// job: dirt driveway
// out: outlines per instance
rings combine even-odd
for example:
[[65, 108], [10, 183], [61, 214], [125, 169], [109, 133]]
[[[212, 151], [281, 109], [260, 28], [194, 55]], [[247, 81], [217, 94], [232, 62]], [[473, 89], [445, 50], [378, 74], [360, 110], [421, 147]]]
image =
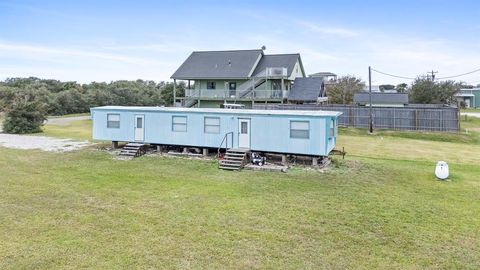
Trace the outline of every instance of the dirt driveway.
[[[0, 124], [0, 147], [14, 148], [19, 149], [39, 149], [44, 151], [59, 152], [66, 152], [80, 149], [91, 144], [87, 141], [75, 141], [68, 139], [62, 139], [43, 136], [22, 135], [14, 134], [6, 134], [2, 133]], [[65, 126], [74, 121], [85, 120], [90, 119], [90, 116], [78, 116], [74, 117], [50, 118], [45, 122], [49, 125]]]
[[76, 150], [80, 149], [91, 144], [87, 141], [74, 141], [67, 139], [61, 139], [49, 137], [41, 136], [22, 135], [12, 134], [6, 134], [0, 133], [0, 147], [14, 148], [21, 149], [39, 149], [44, 151], [59, 152], [64, 152]]

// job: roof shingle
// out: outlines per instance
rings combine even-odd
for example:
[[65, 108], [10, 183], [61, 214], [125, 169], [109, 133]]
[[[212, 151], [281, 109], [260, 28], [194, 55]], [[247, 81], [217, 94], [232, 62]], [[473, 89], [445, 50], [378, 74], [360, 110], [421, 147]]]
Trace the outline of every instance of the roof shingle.
[[262, 53], [262, 50], [234, 50], [230, 51], [197, 51], [192, 53], [170, 78], [176, 79], [217, 79], [232, 78], [239, 79], [248, 78], [256, 63]]
[[289, 93], [288, 100], [291, 101], [316, 102], [321, 92], [321, 88], [323, 80], [320, 78], [315, 78], [309, 77], [311, 78], [296, 78], [292, 87]]

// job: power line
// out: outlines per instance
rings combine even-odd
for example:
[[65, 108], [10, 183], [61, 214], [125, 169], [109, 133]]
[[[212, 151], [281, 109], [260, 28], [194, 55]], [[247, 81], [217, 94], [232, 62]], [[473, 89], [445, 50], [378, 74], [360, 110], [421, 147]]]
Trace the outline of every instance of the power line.
[[[428, 73], [432, 73], [432, 78], [439, 80], [443, 79], [447, 79], [459, 77], [475, 73], [480, 71], [480, 67], [479, 69], [472, 70], [472, 71], [460, 74], [449, 76], [441, 77], [437, 77], [433, 74], [438, 72], [432, 71]], [[416, 78], [409, 77], [397, 75], [392, 74], [384, 72], [371, 68], [371, 70], [384, 75], [393, 77], [398, 78], [411, 80], [415, 80]]]
[[393, 77], [404, 79], [414, 80], [417, 78], [414, 78], [402, 76], [391, 74], [384, 72], [371, 68], [371, 70], [381, 74]]
[[480, 68], [469, 72], [468, 72], [461, 74], [451, 76], [441, 77], [436, 79], [447, 79], [459, 77], [467, 75], [478, 72], [479, 70], [480, 72]]

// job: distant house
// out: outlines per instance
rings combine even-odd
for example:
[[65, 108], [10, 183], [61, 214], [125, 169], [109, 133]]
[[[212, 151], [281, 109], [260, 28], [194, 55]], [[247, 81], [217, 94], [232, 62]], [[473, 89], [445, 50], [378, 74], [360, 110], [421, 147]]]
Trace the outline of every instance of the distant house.
[[268, 103], [280, 103], [285, 102], [295, 78], [305, 78], [305, 73], [300, 54], [265, 54], [262, 49], [250, 50], [210, 51], [194, 51], [175, 72], [171, 77], [175, 83], [180, 80], [187, 82], [187, 89], [184, 96], [175, 96], [176, 105], [186, 107], [205, 107], [218, 108], [221, 104], [228, 103], [243, 104], [250, 108], [255, 102]]
[[[372, 92], [376, 92], [380, 93], [381, 92], [380, 87], [379, 85], [371, 85], [371, 88]], [[367, 85], [365, 85], [363, 89], [364, 92], [368, 92], [369, 90], [369, 86]]]
[[316, 72], [318, 73], [311, 74], [307, 77], [314, 78], [320, 78], [326, 83], [331, 83], [336, 82], [337, 78], [337, 75], [331, 72]]
[[464, 102], [465, 107], [468, 108], [480, 108], [480, 87], [476, 87], [478, 88], [465, 89], [461, 89], [459, 93], [456, 94], [457, 100], [460, 102]]
[[[409, 103], [408, 94], [402, 93], [380, 93], [376, 92], [372, 93], [372, 97], [371, 105], [377, 107], [403, 107]], [[354, 95], [354, 104], [361, 106], [370, 106], [370, 97], [369, 93], [363, 92], [362, 93], [358, 93]]]

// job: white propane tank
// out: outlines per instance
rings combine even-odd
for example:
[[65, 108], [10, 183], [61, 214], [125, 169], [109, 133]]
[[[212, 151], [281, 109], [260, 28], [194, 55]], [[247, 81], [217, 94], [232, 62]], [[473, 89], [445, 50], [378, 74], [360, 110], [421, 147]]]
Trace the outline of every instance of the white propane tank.
[[449, 175], [449, 171], [448, 164], [444, 161], [438, 161], [435, 170], [435, 174], [437, 178], [442, 180], [447, 179]]

